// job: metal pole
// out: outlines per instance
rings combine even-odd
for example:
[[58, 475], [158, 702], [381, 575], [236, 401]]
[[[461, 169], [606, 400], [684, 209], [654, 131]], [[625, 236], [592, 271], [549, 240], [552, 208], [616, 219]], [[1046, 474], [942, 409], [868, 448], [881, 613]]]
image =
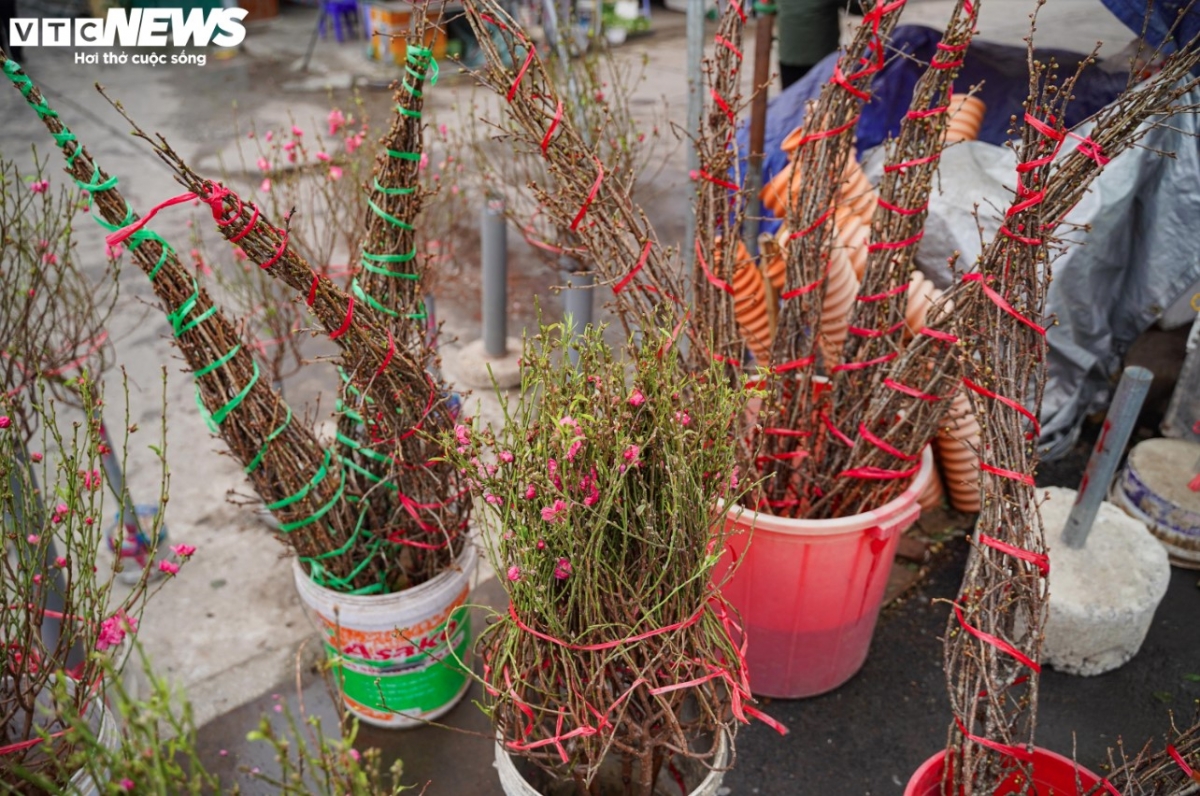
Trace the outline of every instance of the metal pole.
[[1090, 457], [1073, 507], [1067, 521], [1063, 536], [1068, 548], [1081, 549], [1084, 545], [1136, 422], [1153, 377], [1150, 370], [1135, 366], [1125, 369], [1118, 385], [1098, 439]]
[[434, 295], [431, 293], [424, 296], [424, 302], [426, 317], [426, 344], [431, 351], [436, 352], [438, 345], [438, 328]]
[[504, 198], [495, 194], [488, 194], [482, 213], [481, 252], [482, 260], [482, 318], [484, 347], [486, 356], [497, 359], [507, 355], [507, 233]]
[[[687, 40], [688, 107], [686, 128], [690, 136], [698, 139], [701, 133], [703, 108], [702, 85], [702, 63], [704, 47], [704, 0], [688, 0], [686, 22]], [[693, 200], [687, 216], [684, 251], [689, 277], [685, 282], [690, 287], [692, 282], [691, 273], [695, 266], [694, 244], [696, 231], [695, 205]], [[699, 170], [699, 155], [694, 146], [688, 146], [688, 173]], [[689, 195], [694, 199], [695, 187], [690, 185]], [[690, 293], [686, 298], [690, 305]]]
[[[580, 337], [585, 329], [593, 323], [593, 297], [594, 273], [582, 270], [580, 264], [568, 258], [563, 258], [560, 262], [566, 275], [567, 287], [564, 297], [564, 313], [572, 341]], [[579, 354], [572, 346], [569, 350], [570, 361], [574, 364], [578, 364]]]
[[762, 206], [760, 196], [762, 184], [762, 169], [770, 62], [775, 14], [770, 12], [758, 16], [756, 22], [755, 54], [753, 84], [755, 92], [751, 108], [748, 167], [745, 179], [749, 200], [746, 229], [743, 237], [752, 256], [759, 255], [758, 238], [761, 224]]

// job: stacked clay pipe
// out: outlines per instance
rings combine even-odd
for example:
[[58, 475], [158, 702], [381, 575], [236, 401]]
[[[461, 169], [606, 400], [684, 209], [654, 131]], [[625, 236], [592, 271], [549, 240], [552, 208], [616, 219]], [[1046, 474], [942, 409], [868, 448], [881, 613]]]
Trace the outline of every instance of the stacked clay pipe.
[[731, 284], [733, 290], [735, 319], [740, 333], [756, 360], [765, 365], [769, 360], [773, 336], [771, 320], [763, 277], [754, 259], [750, 256], [743, 243], [739, 241], [737, 248], [737, 259]]
[[[981, 428], [971, 409], [969, 398], [961, 387], [953, 400], [934, 444], [935, 456], [945, 481], [951, 504], [958, 511], [973, 513], [980, 510], [978, 452], [981, 436]], [[927, 314], [933, 304], [942, 294], [920, 271], [914, 271], [909, 285], [905, 320], [908, 333], [915, 336], [924, 327]]]
[[986, 111], [986, 104], [977, 97], [965, 94], [952, 94], [948, 108], [949, 120], [944, 138], [946, 144], [968, 141], [977, 140]]

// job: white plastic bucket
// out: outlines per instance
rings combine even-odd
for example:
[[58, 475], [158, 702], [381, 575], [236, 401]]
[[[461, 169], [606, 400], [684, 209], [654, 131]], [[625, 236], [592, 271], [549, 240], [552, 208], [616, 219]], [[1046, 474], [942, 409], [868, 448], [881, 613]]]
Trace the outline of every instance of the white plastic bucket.
[[[97, 693], [87, 704], [82, 718], [94, 736], [96, 745], [111, 753], [119, 749], [121, 742], [121, 730], [114, 715]], [[98, 784], [86, 768], [78, 771], [70, 778], [64, 791], [72, 796], [100, 796], [105, 790], [104, 786], [109, 780], [105, 778]], [[57, 715], [52, 692], [48, 689], [36, 695], [34, 724], [40, 728], [56, 731], [56, 727], [47, 726]], [[73, 698], [77, 686], [73, 680], [67, 679], [67, 694]], [[11, 686], [12, 680], [7, 677], [3, 680], [6, 686]]]
[[852, 516], [815, 520], [783, 518], [735, 506], [726, 514], [727, 548], [713, 576], [718, 583], [736, 558], [740, 563], [721, 593], [739, 613], [748, 642], [747, 659], [750, 690], [756, 695], [788, 699], [812, 696], [832, 690], [850, 679], [864, 665], [900, 536], [918, 518], [921, 509], [917, 499], [935, 472], [931, 450], [926, 446], [917, 475], [899, 496], [877, 509]]
[[[729, 761], [730, 754], [728, 738], [722, 733], [711, 770], [698, 761], [686, 758], [681, 759], [675, 763], [676, 772], [682, 776], [685, 782], [701, 780], [686, 796], [717, 796]], [[498, 741], [495, 746], [495, 766], [498, 772], [502, 789], [507, 796], [559, 796], [577, 793], [575, 781], [561, 783], [561, 789], [553, 789], [544, 793], [531, 786], [521, 774], [511, 756]], [[600, 794], [621, 793], [621, 758], [614, 752], [603, 763], [597, 776]], [[677, 796], [682, 790], [667, 766], [663, 766], [654, 790], [655, 796]]]
[[347, 709], [367, 723], [384, 728], [410, 728], [443, 716], [463, 697], [470, 683], [467, 671], [457, 661], [467, 662], [471, 638], [469, 613], [465, 606], [470, 590], [470, 581], [479, 559], [474, 544], [468, 541], [454, 568], [446, 571], [421, 585], [393, 594], [361, 596], [339, 593], [314, 584], [296, 560], [293, 568], [297, 590], [323, 641]]

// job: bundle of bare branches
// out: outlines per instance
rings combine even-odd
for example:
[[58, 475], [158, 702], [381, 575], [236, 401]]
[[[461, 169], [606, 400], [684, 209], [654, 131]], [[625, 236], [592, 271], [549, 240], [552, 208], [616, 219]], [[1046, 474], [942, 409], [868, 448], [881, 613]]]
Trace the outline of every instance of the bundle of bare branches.
[[[142, 228], [127, 241], [134, 260], [149, 277], [154, 290], [166, 310], [179, 349], [195, 375], [198, 393], [215, 429], [244, 467], [254, 487], [280, 522], [283, 540], [311, 565], [350, 578], [355, 588], [382, 582], [377, 560], [360, 567], [362, 557], [346, 546], [356, 526], [352, 507], [342, 500], [340, 469], [307, 428], [292, 420], [292, 412], [279, 394], [260, 378], [259, 365], [243, 345], [236, 326], [217, 307], [180, 262], [173, 248], [158, 234]], [[44, 123], [67, 159], [67, 171], [88, 194], [98, 221], [111, 231], [134, 222], [138, 218], [117, 188], [117, 180], [99, 167], [18, 65], [0, 52], [0, 67]]]
[[[1171, 718], [1171, 730], [1164, 739], [1163, 748], [1152, 751], [1153, 741], [1147, 741], [1132, 759], [1127, 756], [1123, 746], [1117, 750], [1121, 761], [1118, 765], [1111, 748], [1109, 754], [1111, 773], [1107, 779], [1114, 792], [1127, 796], [1183, 796], [1200, 793], [1200, 712], [1193, 715], [1191, 726], [1183, 730], [1178, 729], [1173, 714]], [[1106, 792], [1101, 784], [1089, 792], [1089, 796]]]
[[[974, 550], [948, 625], [945, 664], [954, 718], [950, 731], [948, 758], [954, 761], [947, 774], [964, 793], [986, 793], [1017, 766], [1028, 771], [1035, 726], [1040, 652], [1049, 566], [1034, 485], [1037, 463], [1038, 416], [1045, 377], [1045, 299], [1050, 280], [1050, 262], [1069, 243], [1061, 237], [1062, 221], [1110, 159], [1137, 143], [1150, 127], [1185, 109], [1176, 102], [1200, 82], [1188, 75], [1200, 60], [1200, 51], [1194, 42], [1168, 57], [1161, 72], [1142, 85], [1131, 88], [1098, 115], [1088, 137], [1070, 133], [1061, 127], [1078, 73], [1059, 84], [1055, 62], [1041, 63], [1029, 55], [1030, 87], [1018, 152], [1016, 193], [999, 231], [981, 255], [978, 273], [968, 275], [950, 291], [934, 313], [932, 327], [953, 328], [966, 385], [983, 428], [981, 472], [983, 499]], [[1059, 156], [1069, 137], [1079, 142], [1071, 153]]]

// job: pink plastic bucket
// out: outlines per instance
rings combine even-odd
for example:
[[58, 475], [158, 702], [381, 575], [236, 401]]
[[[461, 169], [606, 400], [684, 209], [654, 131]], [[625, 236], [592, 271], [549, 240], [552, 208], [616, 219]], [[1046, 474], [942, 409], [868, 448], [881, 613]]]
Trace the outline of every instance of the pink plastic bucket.
[[727, 513], [728, 546], [715, 574], [719, 583], [735, 556], [741, 563], [721, 592], [740, 615], [748, 643], [747, 654], [750, 689], [755, 695], [779, 698], [801, 698], [828, 692], [850, 679], [865, 662], [900, 535], [917, 520], [921, 510], [916, 500], [934, 473], [933, 455], [927, 447], [918, 473], [902, 495], [878, 509], [849, 517], [823, 520], [786, 519], [737, 507]]
[[[1034, 747], [1033, 754], [1033, 776], [1034, 792], [1039, 796], [1078, 796], [1091, 792], [1101, 780], [1098, 776], [1067, 758], [1050, 751]], [[941, 786], [944, 769], [945, 752], [940, 752], [925, 762], [911, 777], [905, 790], [905, 796], [944, 796]], [[1006, 796], [1017, 793], [1024, 793], [1020, 774], [1014, 774], [1007, 779], [994, 791], [993, 796]], [[1110, 791], [1100, 790], [1102, 794]]]

